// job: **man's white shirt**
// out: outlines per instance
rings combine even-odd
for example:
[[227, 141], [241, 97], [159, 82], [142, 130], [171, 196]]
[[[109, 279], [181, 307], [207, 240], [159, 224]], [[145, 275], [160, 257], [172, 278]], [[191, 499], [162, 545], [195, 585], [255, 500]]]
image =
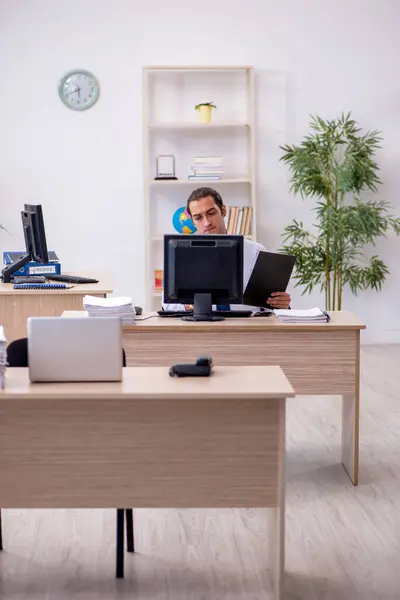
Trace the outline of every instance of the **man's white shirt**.
[[[243, 287], [245, 291], [258, 256], [260, 251], [266, 251], [266, 248], [261, 244], [257, 242], [246, 239], [244, 239], [243, 262]], [[168, 304], [162, 303], [163, 310], [176, 311], [185, 311], [184, 305], [180, 304]], [[258, 311], [261, 307], [256, 307], [237, 304], [232, 304], [231, 307], [234, 310], [247, 310]], [[264, 301], [267, 302], [267, 297]], [[215, 311], [215, 306], [212, 307]]]

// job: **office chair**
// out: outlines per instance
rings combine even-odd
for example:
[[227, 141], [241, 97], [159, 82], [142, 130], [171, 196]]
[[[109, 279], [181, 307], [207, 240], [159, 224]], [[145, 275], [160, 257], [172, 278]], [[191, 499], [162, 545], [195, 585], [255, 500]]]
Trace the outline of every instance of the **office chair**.
[[[124, 521], [126, 516], [127, 551], [134, 554], [134, 537], [133, 514], [133, 509], [117, 509], [116, 528], [116, 578], [122, 578], [124, 574]], [[7, 362], [9, 367], [28, 367], [28, 342], [27, 338], [21, 338], [10, 343], [7, 348]], [[1, 508], [0, 511], [0, 551], [3, 550], [1, 516]], [[123, 357], [123, 367], [126, 367], [126, 355], [124, 349], [122, 349]]]

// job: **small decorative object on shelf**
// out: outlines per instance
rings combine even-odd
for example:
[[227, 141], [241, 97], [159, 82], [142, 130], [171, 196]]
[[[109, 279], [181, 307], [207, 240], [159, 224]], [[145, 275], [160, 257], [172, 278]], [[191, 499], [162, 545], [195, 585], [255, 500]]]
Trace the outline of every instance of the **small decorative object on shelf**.
[[154, 287], [155, 291], [162, 291], [163, 289], [163, 270], [161, 269], [155, 269], [154, 272]]
[[157, 176], [154, 178], [157, 180], [176, 180], [177, 178], [175, 175], [175, 157], [172, 155], [161, 155], [157, 157]]
[[218, 108], [211, 102], [207, 102], [209, 103], [201, 103], [196, 105], [194, 109], [198, 111], [200, 123], [207, 124], [211, 122], [212, 114], [212, 109], [214, 108]]
[[224, 172], [222, 164], [222, 157], [207, 156], [193, 158], [193, 163], [191, 167], [191, 173], [188, 177], [189, 180], [220, 180], [223, 178]]
[[176, 231], [181, 234], [194, 234], [197, 230], [193, 223], [190, 215], [187, 211], [185, 206], [184, 206], [177, 209], [173, 215], [172, 220], [173, 225]]

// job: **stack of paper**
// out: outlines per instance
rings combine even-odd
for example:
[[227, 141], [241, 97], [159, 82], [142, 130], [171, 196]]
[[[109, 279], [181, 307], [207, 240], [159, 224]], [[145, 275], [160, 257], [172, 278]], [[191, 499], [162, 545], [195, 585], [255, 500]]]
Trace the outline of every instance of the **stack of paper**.
[[122, 319], [123, 324], [132, 325], [135, 323], [135, 310], [131, 298], [127, 297], [103, 298], [87, 295], [83, 299], [84, 308], [87, 312], [89, 316], [101, 317], [118, 316]]
[[7, 359], [6, 348], [6, 339], [3, 326], [0, 326], [0, 389], [3, 389], [5, 384], [5, 376]]
[[302, 323], [325, 322], [329, 321], [330, 319], [329, 315], [324, 311], [318, 308], [319, 307], [315, 307], [311, 309], [302, 310], [280, 309], [275, 309], [274, 312], [280, 321], [286, 323]]

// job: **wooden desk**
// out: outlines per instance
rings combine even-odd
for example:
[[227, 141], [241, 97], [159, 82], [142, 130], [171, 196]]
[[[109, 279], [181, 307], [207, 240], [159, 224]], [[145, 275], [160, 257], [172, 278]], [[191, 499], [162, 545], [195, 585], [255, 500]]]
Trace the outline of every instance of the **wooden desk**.
[[166, 368], [126, 368], [123, 383], [49, 384], [29, 384], [27, 369], [7, 369], [6, 387], [0, 394], [0, 506], [4, 508], [158, 507], [162, 508], [197, 507], [270, 507], [271, 570], [277, 598], [281, 598], [281, 589], [284, 564], [284, 498], [285, 398], [295, 394], [280, 367], [218, 367], [211, 378], [170, 378]]
[[[154, 317], [124, 328], [123, 342], [128, 366], [148, 366], [171, 365], [177, 362], [186, 362], [202, 355], [212, 355], [215, 365], [280, 365], [288, 378], [297, 395], [342, 395], [342, 463], [354, 485], [358, 485], [359, 473], [359, 415], [360, 331], [366, 327], [356, 316], [347, 311], [331, 312], [331, 321], [327, 323], [301, 324], [281, 324], [275, 316], [266, 318], [227, 319], [222, 322], [185, 322], [179, 319]], [[63, 316], [86, 316], [85, 311], [69, 312]]]
[[[21, 337], [27, 337], [27, 318], [31, 316], [60, 316], [66, 310], [83, 310], [83, 297], [87, 294], [104, 297], [113, 290], [111, 277], [101, 277], [93, 275], [87, 275], [100, 280], [98, 284], [80, 284], [66, 290], [15, 290], [12, 283], [0, 283], [0, 324], [4, 325], [6, 336], [9, 342]], [[85, 275], [83, 272], [78, 275]]]

